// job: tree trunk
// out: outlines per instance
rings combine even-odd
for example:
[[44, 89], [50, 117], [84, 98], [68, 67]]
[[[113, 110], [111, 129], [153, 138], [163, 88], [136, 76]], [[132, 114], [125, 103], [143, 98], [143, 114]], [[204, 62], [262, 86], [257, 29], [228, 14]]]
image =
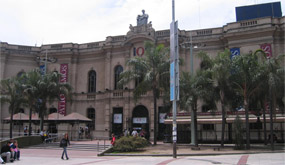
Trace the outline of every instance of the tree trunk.
[[226, 117], [225, 113], [225, 109], [223, 103], [222, 104], [222, 128], [221, 143], [221, 147], [224, 147], [224, 141], [225, 131], [226, 119], [225, 115]]
[[197, 134], [198, 136], [197, 125], [197, 101], [194, 106], [194, 123], [195, 125], [194, 126], [195, 130], [194, 128], [195, 136], [195, 147], [198, 147], [198, 141]]
[[250, 149], [250, 137], [249, 122], [249, 114], [248, 101], [246, 96], [244, 99], [245, 112], [246, 122], [246, 149]]
[[265, 100], [267, 99], [264, 99], [263, 103], [261, 100], [261, 105], [263, 105], [263, 126], [264, 128], [263, 127], [264, 131], [264, 145], [267, 145], [267, 136], [266, 121], [266, 101]]
[[30, 108], [29, 117], [29, 136], [31, 136], [31, 126], [32, 112], [32, 108]]
[[225, 110], [224, 103], [224, 96], [223, 92], [220, 92], [221, 103], [222, 109], [222, 128], [221, 143], [221, 147], [224, 147], [224, 140], [225, 132], [226, 118]]
[[13, 137], [12, 133], [13, 131], [13, 119], [14, 109], [12, 106], [11, 108], [10, 111], [11, 109], [10, 123], [10, 139], [14, 138]]
[[153, 99], [154, 103], [154, 145], [158, 144], [157, 143], [157, 108], [155, 107], [157, 107], [156, 92], [156, 88], [154, 88], [153, 91], [153, 97], [154, 101]]
[[274, 136], [273, 129], [273, 111], [275, 107], [274, 108], [273, 100], [273, 96], [272, 91], [270, 88], [269, 90], [270, 106], [270, 136], [271, 150], [274, 150], [274, 138], [273, 134]]
[[41, 112], [40, 119], [40, 129], [42, 132], [43, 128], [44, 122], [44, 117], [43, 112]]

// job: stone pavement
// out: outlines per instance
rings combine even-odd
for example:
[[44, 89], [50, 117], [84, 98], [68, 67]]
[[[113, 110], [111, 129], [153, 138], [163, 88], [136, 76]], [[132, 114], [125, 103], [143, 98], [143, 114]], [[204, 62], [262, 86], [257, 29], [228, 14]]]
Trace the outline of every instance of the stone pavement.
[[[116, 164], [119, 162], [124, 163], [122, 162], [129, 161], [132, 165], [131, 161], [135, 161], [140, 160], [145, 162], [150, 161], [150, 164], [161, 164], [158, 162], [162, 162], [172, 160], [172, 156], [173, 152], [172, 144], [159, 142], [156, 146], [149, 146], [143, 151], [131, 153], [117, 154], [109, 154], [109, 156], [96, 156], [100, 152], [96, 150], [78, 150], [74, 147], [79, 144], [94, 145], [104, 145], [104, 141], [93, 140], [95, 141], [71, 141], [71, 145], [67, 150], [70, 160], [61, 160], [62, 149], [58, 148], [38, 148], [34, 149], [33, 147], [21, 149], [21, 161], [16, 161], [12, 164], [22, 164], [34, 165], [42, 164], [40, 165], [58, 164], [70, 164], [74, 165], [85, 164]], [[231, 146], [226, 145], [225, 149], [217, 150], [212, 150], [218, 146], [216, 145], [200, 145], [200, 150], [191, 150], [191, 145], [184, 145], [178, 144], [177, 157], [181, 158], [185, 156], [218, 155], [235, 154], [265, 153], [284, 153], [284, 144], [275, 144], [276, 151], [271, 151], [269, 146], [264, 146], [263, 144], [257, 145], [252, 145], [252, 150], [233, 150]], [[105, 141], [105, 145], [109, 144], [109, 141]], [[241, 157], [237, 157], [237, 162]], [[168, 164], [167, 162], [162, 164]]]

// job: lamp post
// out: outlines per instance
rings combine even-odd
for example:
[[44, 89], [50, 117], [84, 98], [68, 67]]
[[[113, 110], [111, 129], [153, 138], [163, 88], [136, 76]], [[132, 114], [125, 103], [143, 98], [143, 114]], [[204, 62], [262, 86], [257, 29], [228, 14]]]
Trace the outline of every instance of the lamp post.
[[36, 61], [40, 63], [44, 63], [44, 76], [47, 72], [47, 63], [54, 63], [58, 60], [56, 58], [52, 57], [48, 57], [47, 52], [47, 48], [45, 52], [45, 56], [46, 57], [36, 56]]
[[[36, 61], [40, 63], [44, 63], [44, 72], [41, 72], [42, 75], [46, 75], [47, 73], [47, 63], [54, 63], [58, 60], [56, 58], [52, 57], [48, 57], [47, 50], [47, 48], [45, 52], [45, 57], [37, 56], [36, 57]], [[44, 121], [40, 120], [41, 124], [40, 123], [40, 127], [43, 123], [42, 122]], [[41, 99], [37, 99], [39, 100], [38, 103], [40, 103]], [[29, 130], [31, 130], [31, 126], [29, 126]], [[38, 115], [41, 117], [43, 116]], [[43, 115], [42, 113], [41, 115]]]

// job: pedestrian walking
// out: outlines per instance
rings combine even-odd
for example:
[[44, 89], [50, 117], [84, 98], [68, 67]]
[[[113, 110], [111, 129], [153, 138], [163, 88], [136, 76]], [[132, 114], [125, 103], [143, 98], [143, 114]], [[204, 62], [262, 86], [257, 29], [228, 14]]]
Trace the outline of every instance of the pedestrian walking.
[[112, 136], [111, 143], [113, 147], [115, 145], [115, 141], [116, 139], [114, 134], [112, 134]]
[[62, 155], [61, 159], [64, 160], [64, 154], [65, 154], [67, 161], [69, 158], [67, 154], [67, 146], [71, 144], [70, 143], [68, 136], [68, 133], [65, 133], [64, 137], [61, 139], [60, 143], [60, 147], [64, 148], [63, 149]]

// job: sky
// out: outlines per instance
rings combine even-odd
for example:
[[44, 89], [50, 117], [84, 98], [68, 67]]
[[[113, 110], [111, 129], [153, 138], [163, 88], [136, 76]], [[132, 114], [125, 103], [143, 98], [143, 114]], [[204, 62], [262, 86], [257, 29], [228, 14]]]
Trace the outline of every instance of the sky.
[[[152, 21], [152, 25], [155, 31], [169, 29], [172, 18], [172, 0], [0, 0], [0, 41], [18, 45], [39, 46], [48, 44], [69, 43], [77, 43], [79, 44], [92, 42], [103, 41], [109, 36], [126, 35], [129, 30], [129, 24], [136, 26], [136, 16], [142, 14], [142, 8], [149, 16], [148, 21]], [[221, 27], [236, 20], [235, 7], [256, 4], [274, 2], [281, 2], [283, 17], [285, 12], [285, 0], [175, 0], [175, 19], [178, 20], [178, 27], [182, 30], [193, 30], [209, 28]]]

